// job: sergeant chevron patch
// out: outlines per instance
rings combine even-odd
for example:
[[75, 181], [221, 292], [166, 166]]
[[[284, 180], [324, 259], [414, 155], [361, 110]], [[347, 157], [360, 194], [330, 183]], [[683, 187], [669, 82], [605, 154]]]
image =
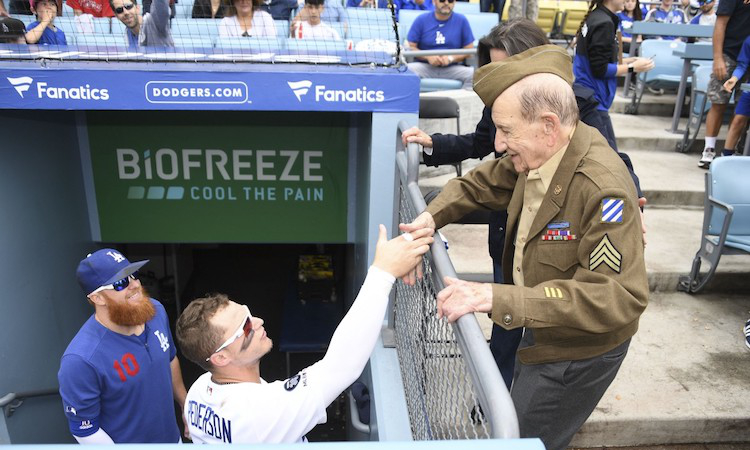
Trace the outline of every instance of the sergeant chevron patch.
[[621, 268], [622, 256], [618, 250], [614, 246], [609, 239], [606, 233], [600, 242], [590, 254], [590, 265], [589, 269], [593, 271], [602, 264], [605, 264], [616, 273], [620, 273]]

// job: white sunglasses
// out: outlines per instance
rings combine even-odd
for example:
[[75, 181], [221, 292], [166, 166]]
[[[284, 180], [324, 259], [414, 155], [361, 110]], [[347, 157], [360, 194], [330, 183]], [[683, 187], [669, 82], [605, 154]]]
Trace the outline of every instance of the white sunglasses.
[[[254, 331], [252, 324], [252, 316], [247, 306], [243, 305], [247, 312], [246, 318], [234, 334], [221, 345], [218, 349], [214, 351], [212, 355], [217, 353], [221, 351], [233, 343], [235, 340], [244, 335], [247, 338], [253, 339], [252, 338]], [[208, 362], [210, 359], [210, 355], [206, 360]]]

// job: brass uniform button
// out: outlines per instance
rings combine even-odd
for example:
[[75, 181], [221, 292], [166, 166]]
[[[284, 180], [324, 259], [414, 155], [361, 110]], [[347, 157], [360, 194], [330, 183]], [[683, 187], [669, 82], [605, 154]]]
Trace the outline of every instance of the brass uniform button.
[[507, 314], [507, 313], [503, 316], [502, 320], [504, 325], [505, 324], [507, 326], [511, 325], [513, 319], [511, 314]]

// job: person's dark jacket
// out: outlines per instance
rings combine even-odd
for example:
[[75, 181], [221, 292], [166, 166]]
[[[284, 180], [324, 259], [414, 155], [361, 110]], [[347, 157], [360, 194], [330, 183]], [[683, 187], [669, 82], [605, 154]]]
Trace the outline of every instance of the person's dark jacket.
[[608, 111], [614, 99], [616, 88], [616, 80], [618, 47], [615, 34], [619, 24], [619, 18], [605, 7], [600, 6], [589, 14], [577, 40], [576, 53], [573, 64], [573, 69], [576, 84], [580, 84], [593, 90], [595, 98], [601, 110]]

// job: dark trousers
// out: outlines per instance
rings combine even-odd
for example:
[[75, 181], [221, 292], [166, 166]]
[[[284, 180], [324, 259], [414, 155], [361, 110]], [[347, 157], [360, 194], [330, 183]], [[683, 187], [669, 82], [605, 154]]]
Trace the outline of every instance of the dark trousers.
[[[490, 349], [508, 390], [510, 390], [514, 371], [516, 353], [522, 334], [523, 328], [507, 330], [493, 323], [490, 344]], [[493, 282], [498, 283], [503, 283], [503, 276], [501, 264], [507, 219], [507, 211], [491, 212], [489, 227], [489, 242], [490, 254], [493, 260]]]
[[498, 22], [500, 22], [502, 18], [502, 15], [505, 3], [506, 0], [480, 0], [480, 12], [490, 12], [490, 7], [494, 5], [494, 10], [498, 15]]
[[[630, 338], [617, 347], [602, 355], [585, 360], [567, 361], [529, 365], [516, 361], [513, 387], [511, 394], [518, 415], [521, 438], [539, 437], [548, 450], [565, 449], [575, 434], [588, 418], [615, 377], [629, 349]], [[519, 348], [523, 348], [533, 345], [533, 331], [527, 328]]]

